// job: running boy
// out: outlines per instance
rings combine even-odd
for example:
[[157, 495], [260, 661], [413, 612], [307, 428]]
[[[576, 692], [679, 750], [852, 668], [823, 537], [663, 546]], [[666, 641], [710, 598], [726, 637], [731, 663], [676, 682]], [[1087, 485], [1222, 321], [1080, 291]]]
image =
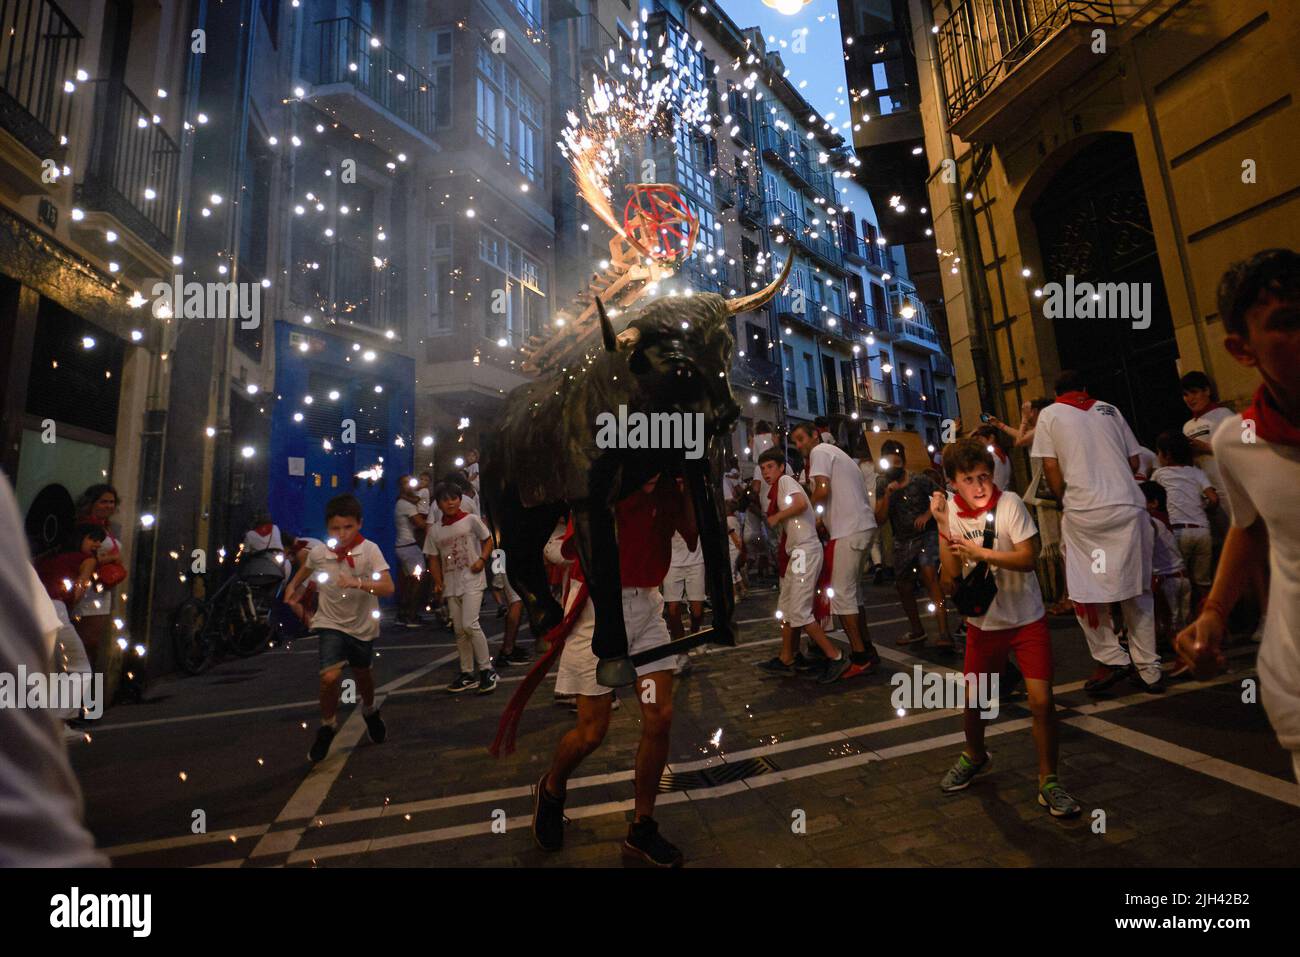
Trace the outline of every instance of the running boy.
[[1259, 586], [1267, 572], [1267, 609], [1258, 661], [1263, 704], [1281, 745], [1291, 752], [1294, 773], [1300, 781], [1300, 521], [1300, 388], [1300, 254], [1288, 249], [1271, 249], [1231, 266], [1218, 289], [1218, 308], [1226, 334], [1223, 346], [1240, 365], [1257, 369], [1263, 380], [1246, 412], [1231, 416], [1219, 426], [1211, 441], [1232, 519], [1213, 586], [1198, 619], [1176, 637], [1178, 655], [1201, 675], [1223, 666], [1221, 647], [1227, 635], [1227, 617], [1249, 583]]
[[314, 764], [324, 759], [337, 732], [337, 711], [344, 664], [349, 664], [363, 703], [363, 715], [370, 740], [378, 745], [386, 739], [386, 727], [374, 702], [374, 681], [371, 665], [374, 639], [380, 634], [378, 598], [391, 596], [396, 590], [380, 548], [361, 534], [363, 508], [351, 493], [332, 497], [325, 509], [327, 543], [314, 546], [288, 586], [286, 594], [294, 598], [310, 576], [316, 582], [317, 609], [308, 623], [319, 637], [321, 725], [307, 756]]
[[446, 481], [435, 488], [434, 499], [442, 517], [431, 524], [423, 546], [434, 581], [434, 595], [445, 597], [453, 625], [460, 657], [460, 673], [445, 689], [455, 695], [476, 688], [480, 694], [489, 694], [495, 690], [499, 678], [491, 663], [487, 640], [479, 621], [479, 614], [486, 583], [484, 571], [491, 555], [492, 536], [479, 516], [462, 510], [461, 487]]
[[[941, 581], [944, 592], [953, 593], [956, 580], [982, 561], [992, 569], [998, 589], [985, 615], [968, 617], [964, 671], [969, 687], [974, 687], [980, 674], [998, 675], [1003, 671], [1010, 651], [1014, 651], [1025, 682], [1038, 761], [1038, 803], [1056, 817], [1076, 817], [1082, 809], [1057, 780], [1058, 747], [1057, 726], [1052, 687], [1052, 652], [1046, 617], [1035, 572], [1038, 546], [1037, 530], [1022, 500], [1013, 492], [1002, 492], [991, 479], [996, 465], [985, 440], [968, 438], [946, 446], [943, 455], [944, 473], [956, 491], [951, 495], [937, 491], [931, 497], [931, 511], [940, 529]], [[964, 714], [966, 747], [939, 785], [946, 794], [966, 789], [976, 775], [988, 768], [992, 758], [984, 746], [985, 727], [980, 715], [981, 703], [968, 701]], [[992, 521], [994, 532], [993, 548], [983, 548], [986, 525]]]
[[829, 684], [843, 676], [850, 666], [850, 658], [829, 640], [816, 618], [813, 610], [823, 559], [822, 548], [816, 529], [816, 518], [808, 498], [803, 489], [792, 476], [784, 474], [786, 461], [783, 453], [772, 447], [758, 457], [763, 479], [768, 488], [767, 521], [770, 528], [779, 530], [778, 569], [780, 580], [777, 614], [781, 621], [782, 647], [779, 655], [759, 665], [765, 670], [784, 675], [793, 675], [800, 670], [810, 670], [807, 661], [797, 654], [800, 629], [806, 629], [811, 639], [827, 658], [818, 683]]

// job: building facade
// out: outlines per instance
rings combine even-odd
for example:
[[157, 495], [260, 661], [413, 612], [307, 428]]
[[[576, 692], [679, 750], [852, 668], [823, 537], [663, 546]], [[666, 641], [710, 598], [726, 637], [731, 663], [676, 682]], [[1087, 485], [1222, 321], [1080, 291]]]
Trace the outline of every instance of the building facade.
[[[1051, 394], [1052, 379], [1063, 367], [1083, 370], [1096, 394], [1120, 407], [1144, 443], [1187, 418], [1177, 387], [1180, 374], [1203, 369], [1217, 382], [1223, 400], [1239, 404], [1254, 390], [1254, 378], [1225, 354], [1214, 292], [1227, 265], [1267, 247], [1300, 245], [1300, 170], [1288, 158], [1297, 121], [1296, 91], [1300, 69], [1292, 52], [1300, 34], [1300, 8], [1257, 0], [1155, 0], [1151, 2], [1050, 3], [915, 0], [910, 5], [914, 50], [927, 52], [920, 82], [935, 231], [964, 419], [971, 420], [981, 409], [1005, 416], [1024, 400]], [[1141, 298], [1103, 317], [1085, 302], [1063, 315], [1048, 314], [1055, 291], [1083, 282], [1123, 285]]]

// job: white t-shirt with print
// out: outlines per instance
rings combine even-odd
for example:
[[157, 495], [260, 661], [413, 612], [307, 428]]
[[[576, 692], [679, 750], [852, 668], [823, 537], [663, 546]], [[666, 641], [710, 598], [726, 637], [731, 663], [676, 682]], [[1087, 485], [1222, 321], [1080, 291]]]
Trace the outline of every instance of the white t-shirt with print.
[[[1000, 630], [1020, 627], [1043, 619], [1045, 612], [1037, 577], [1033, 571], [1021, 572], [991, 566], [998, 591], [985, 615], [966, 619], [981, 630]], [[995, 534], [993, 551], [1014, 551], [1014, 546], [1039, 534], [1028, 510], [1017, 494], [1003, 491], [993, 512]], [[987, 511], [976, 518], [963, 518], [958, 515], [958, 506], [954, 493], [948, 493], [948, 537], [955, 540], [959, 537], [982, 545], [986, 522]], [[968, 574], [975, 566], [974, 562], [962, 564], [961, 575]]]
[[[1199, 440], [1209, 444], [1215, 432], [1224, 421], [1234, 418], [1234, 413], [1229, 409], [1221, 406], [1210, 410], [1203, 415], [1191, 418], [1183, 426], [1183, 433], [1190, 439]], [[1221, 479], [1219, 466], [1214, 455], [1196, 455], [1194, 464], [1205, 472], [1211, 483], [1218, 490]]]
[[816, 517], [805, 491], [791, 475], [782, 475], [777, 483], [777, 511], [783, 510], [792, 505], [792, 496], [804, 496], [805, 508], [791, 517], [784, 520], [782, 527], [786, 537], [785, 549], [788, 555], [797, 547], [809, 548], [820, 544], [815, 525]]
[[832, 540], [839, 539], [861, 531], [868, 531], [876, 526], [865, 478], [850, 456], [841, 449], [823, 442], [812, 448], [809, 457], [809, 475], [814, 478], [821, 476], [829, 479], [830, 491], [823, 519]]
[[346, 555], [353, 560], [350, 566], [346, 558], [340, 559], [327, 545], [321, 544], [313, 547], [308, 555], [307, 564], [318, 593], [318, 607], [311, 623], [313, 628], [327, 628], [340, 631], [360, 640], [369, 641], [379, 636], [379, 608], [377, 596], [361, 588], [343, 588], [338, 583], [340, 575], [351, 575], [363, 581], [372, 581], [375, 574], [387, 571], [389, 567], [378, 545], [368, 539], [351, 547]]
[[1082, 511], [1124, 505], [1145, 508], [1145, 500], [1134, 477], [1127, 458], [1137, 455], [1140, 447], [1131, 429], [1117, 408], [1098, 400], [1086, 411], [1058, 401], [1040, 411], [1031, 452], [1031, 458], [1054, 458], [1058, 460], [1066, 487], [1063, 506], [1066, 511]]
[[1208, 527], [1208, 521], [1202, 498], [1203, 491], [1212, 486], [1205, 473], [1197, 466], [1164, 466], [1152, 472], [1151, 479], [1165, 488], [1167, 499], [1167, 511], [1172, 525], [1191, 525], [1199, 527]]
[[1263, 704], [1281, 744], [1290, 751], [1300, 751], [1300, 520], [1300, 448], [1272, 444], [1257, 435], [1254, 443], [1243, 441], [1240, 414], [1235, 414], [1224, 420], [1211, 441], [1234, 526], [1246, 528], [1262, 517], [1269, 535], [1269, 587], [1266, 618], [1258, 660]]
[[441, 560], [444, 597], [456, 597], [471, 591], [480, 591], [486, 588], [485, 570], [471, 571], [471, 566], [482, 558], [482, 542], [490, 537], [487, 527], [477, 515], [466, 513], [465, 517], [445, 526], [441, 520], [429, 526], [423, 549], [425, 555], [436, 556]]

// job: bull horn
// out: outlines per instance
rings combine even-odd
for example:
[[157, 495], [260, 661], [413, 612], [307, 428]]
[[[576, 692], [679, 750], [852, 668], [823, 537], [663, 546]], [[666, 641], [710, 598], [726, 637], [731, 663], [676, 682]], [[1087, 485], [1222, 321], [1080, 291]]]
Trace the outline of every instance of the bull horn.
[[604, 347], [609, 352], [618, 352], [618, 347], [610, 320], [600, 297], [596, 295], [595, 300], [598, 313]]
[[744, 296], [726, 300], [727, 314], [734, 315], [761, 307], [776, 295], [786, 282], [790, 273], [793, 262], [793, 250], [789, 250], [786, 261], [780, 274], [773, 282], [757, 292]]

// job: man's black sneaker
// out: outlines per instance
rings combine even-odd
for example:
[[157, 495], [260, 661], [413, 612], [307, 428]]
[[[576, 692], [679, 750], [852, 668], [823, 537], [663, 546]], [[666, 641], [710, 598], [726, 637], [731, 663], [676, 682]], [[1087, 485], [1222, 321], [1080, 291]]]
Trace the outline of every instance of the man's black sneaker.
[[1089, 694], [1100, 694], [1121, 680], [1129, 674], [1131, 669], [1130, 665], [1121, 666], [1100, 664], [1091, 676], [1084, 682], [1084, 690]]
[[796, 653], [793, 663], [793, 667], [796, 672], [803, 673], [820, 671], [824, 666], [824, 659], [812, 660], [806, 657], [801, 653]]
[[506, 615], [508, 610], [508, 606], [504, 605], [499, 605], [496, 612], [497, 619], [502, 618]]
[[564, 798], [552, 795], [546, 788], [547, 775], [544, 774], [537, 784], [532, 831], [536, 842], [541, 849], [547, 851], [558, 851], [563, 847], [564, 805]]
[[656, 867], [669, 868], [682, 866], [684, 859], [680, 850], [662, 837], [659, 833], [657, 823], [651, 818], [646, 817], [630, 825], [627, 838], [623, 845], [624, 854], [642, 861]]
[[1135, 668], [1131, 673], [1130, 677], [1131, 683], [1141, 690], [1149, 694], [1161, 694], [1165, 693], [1167, 689], [1167, 684], [1163, 671], [1160, 677], [1154, 682], [1147, 682]]
[[797, 672], [794, 664], [788, 664], [782, 661], [778, 655], [766, 661], [757, 663], [757, 667], [767, 672], [783, 676], [795, 676]]
[[532, 654], [517, 646], [507, 657], [507, 661], [511, 664], [516, 665], [528, 664], [532, 662]]
[[474, 689], [479, 687], [479, 679], [474, 676], [470, 673], [464, 672], [457, 676], [445, 689], [448, 693], [457, 694]]
[[499, 680], [499, 675], [494, 671], [490, 669], [483, 669], [480, 673], [477, 693], [481, 695], [493, 693], [496, 689]]
[[386, 726], [380, 715], [379, 709], [370, 714], [363, 714], [369, 738], [374, 744], [382, 744], [386, 738]]
[[395, 619], [395, 623], [407, 629], [417, 629], [424, 626], [425, 622], [417, 616], [411, 617], [399, 616]]
[[333, 739], [336, 735], [336, 730], [323, 724], [318, 730], [316, 737], [308, 753], [309, 760], [313, 763], [317, 763], [326, 757]]
[[503, 654], [498, 654], [490, 659], [490, 662], [495, 669], [500, 670], [508, 667], [511, 663], [508, 657]]
[[817, 680], [819, 684], [830, 684], [840, 679], [850, 669], [851, 661], [847, 653], [841, 652], [839, 659], [828, 659], [821, 674]]

